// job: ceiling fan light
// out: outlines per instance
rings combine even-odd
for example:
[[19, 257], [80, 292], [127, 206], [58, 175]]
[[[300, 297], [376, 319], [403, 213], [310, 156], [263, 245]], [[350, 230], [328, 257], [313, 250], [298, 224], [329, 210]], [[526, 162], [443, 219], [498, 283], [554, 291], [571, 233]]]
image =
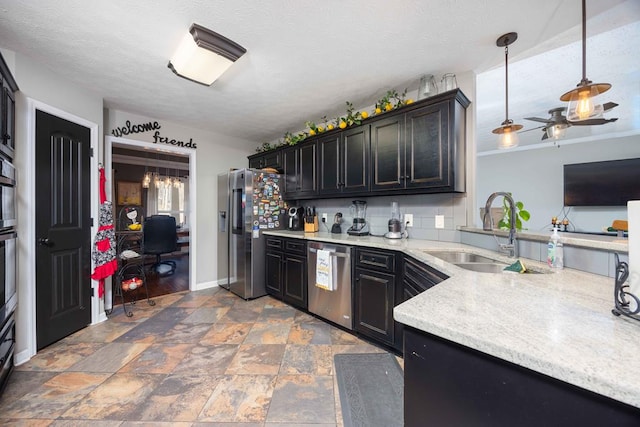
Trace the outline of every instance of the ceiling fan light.
[[546, 128], [546, 133], [548, 138], [556, 140], [560, 139], [564, 137], [566, 133], [567, 126], [562, 124], [555, 124], [557, 125], [553, 125]]

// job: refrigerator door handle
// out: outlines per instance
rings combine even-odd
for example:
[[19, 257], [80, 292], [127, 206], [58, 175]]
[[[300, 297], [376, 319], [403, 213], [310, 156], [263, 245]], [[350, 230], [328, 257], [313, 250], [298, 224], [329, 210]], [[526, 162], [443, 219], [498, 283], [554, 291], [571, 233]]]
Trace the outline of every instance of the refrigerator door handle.
[[236, 234], [239, 235], [243, 233], [244, 225], [243, 217], [242, 212], [243, 212], [242, 205], [242, 197], [243, 189], [232, 189], [231, 214], [231, 228], [232, 234]]

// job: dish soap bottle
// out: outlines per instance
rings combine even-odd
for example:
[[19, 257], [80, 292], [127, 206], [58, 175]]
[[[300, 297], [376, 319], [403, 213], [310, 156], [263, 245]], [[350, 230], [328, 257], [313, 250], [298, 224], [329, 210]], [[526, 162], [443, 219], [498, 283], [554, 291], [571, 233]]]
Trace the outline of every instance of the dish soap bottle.
[[563, 269], [563, 243], [559, 234], [558, 233], [558, 228], [554, 226], [553, 232], [548, 243], [547, 263], [549, 267], [557, 269]]

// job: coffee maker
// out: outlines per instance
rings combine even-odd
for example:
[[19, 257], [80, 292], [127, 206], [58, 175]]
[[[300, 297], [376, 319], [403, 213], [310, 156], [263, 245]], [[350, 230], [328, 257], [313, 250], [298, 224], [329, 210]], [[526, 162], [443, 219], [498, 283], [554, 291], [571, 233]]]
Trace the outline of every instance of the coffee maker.
[[287, 212], [286, 225], [288, 230], [298, 231], [303, 230], [304, 221], [303, 217], [304, 217], [304, 207], [290, 207]]
[[363, 236], [369, 235], [369, 226], [366, 220], [366, 202], [361, 200], [354, 200], [350, 208], [351, 213], [353, 217], [353, 222], [351, 227], [347, 231], [348, 235]]

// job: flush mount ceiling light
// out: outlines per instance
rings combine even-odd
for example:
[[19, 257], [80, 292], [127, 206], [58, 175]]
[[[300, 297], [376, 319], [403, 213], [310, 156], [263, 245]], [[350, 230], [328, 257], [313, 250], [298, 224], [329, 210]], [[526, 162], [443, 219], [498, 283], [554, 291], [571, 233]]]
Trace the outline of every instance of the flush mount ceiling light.
[[213, 31], [194, 23], [186, 34], [177, 50], [169, 62], [168, 66], [173, 72], [182, 77], [209, 86], [218, 78], [239, 58], [247, 51], [242, 46]]
[[493, 130], [492, 133], [500, 135], [498, 148], [505, 149], [516, 147], [518, 144], [518, 140], [517, 131], [521, 129], [524, 126], [518, 124], [514, 124], [512, 120], [508, 118], [509, 114], [508, 105], [508, 46], [517, 40], [517, 33], [512, 32], [503, 35], [497, 39], [496, 44], [497, 46], [505, 48], [505, 119], [502, 123], [501, 126]]
[[582, 80], [578, 83], [576, 88], [562, 95], [559, 100], [569, 103], [567, 117], [568, 121], [575, 125], [583, 125], [602, 124], [617, 120], [617, 119], [606, 120], [601, 117], [605, 109], [602, 105], [597, 103], [596, 97], [605, 92], [611, 88], [611, 84], [607, 83], [594, 83], [586, 78], [586, 0], [582, 0]]

